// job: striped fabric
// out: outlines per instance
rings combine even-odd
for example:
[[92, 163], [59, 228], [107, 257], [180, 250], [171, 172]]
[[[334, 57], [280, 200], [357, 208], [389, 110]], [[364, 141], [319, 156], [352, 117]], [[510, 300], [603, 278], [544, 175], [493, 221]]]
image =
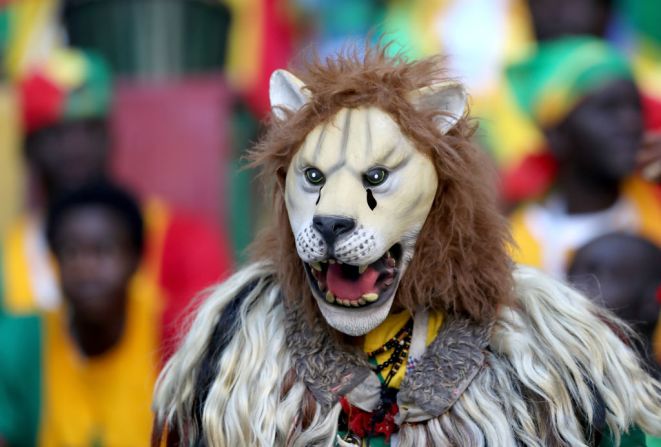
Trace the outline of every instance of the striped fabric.
[[528, 58], [507, 68], [507, 77], [520, 107], [534, 122], [542, 128], [549, 127], [561, 121], [577, 102], [591, 92], [595, 91], [614, 79], [633, 79], [633, 74], [627, 61], [616, 50], [597, 38], [580, 36], [563, 38], [539, 43], [535, 52]]

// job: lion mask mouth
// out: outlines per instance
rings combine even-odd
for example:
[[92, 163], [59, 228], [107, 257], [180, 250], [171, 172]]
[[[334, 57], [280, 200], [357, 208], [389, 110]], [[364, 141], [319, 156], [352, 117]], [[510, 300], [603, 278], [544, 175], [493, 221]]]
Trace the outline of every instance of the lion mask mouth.
[[401, 270], [402, 248], [401, 244], [395, 244], [376, 261], [367, 265], [354, 265], [346, 263], [334, 258], [328, 258], [322, 261], [304, 263], [308, 279], [313, 293], [318, 299], [323, 300], [330, 305], [346, 308], [366, 308], [379, 305], [393, 296], [398, 285]]

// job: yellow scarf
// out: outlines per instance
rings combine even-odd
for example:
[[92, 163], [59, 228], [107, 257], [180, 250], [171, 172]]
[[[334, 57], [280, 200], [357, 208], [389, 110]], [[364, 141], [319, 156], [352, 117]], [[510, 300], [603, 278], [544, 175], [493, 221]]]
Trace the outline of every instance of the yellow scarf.
[[[411, 315], [407, 310], [403, 312], [389, 315], [383, 323], [365, 336], [363, 349], [366, 353], [375, 351], [396, 335], [404, 326], [411, 317]], [[442, 325], [443, 321], [443, 315], [439, 313], [429, 313], [426, 343], [427, 346], [434, 340]], [[399, 388], [406, 372], [406, 363], [403, 363], [391, 380], [390, 387], [395, 388]], [[382, 364], [390, 358], [392, 352], [388, 351], [377, 355], [376, 360], [377, 364]], [[390, 372], [393, 366], [388, 366], [382, 370], [381, 375], [385, 378]]]

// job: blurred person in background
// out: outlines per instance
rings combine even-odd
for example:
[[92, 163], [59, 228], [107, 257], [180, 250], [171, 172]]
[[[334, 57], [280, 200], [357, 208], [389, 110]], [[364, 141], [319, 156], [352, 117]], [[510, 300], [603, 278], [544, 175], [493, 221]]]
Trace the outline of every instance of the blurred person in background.
[[656, 198], [652, 186], [634, 175], [637, 154], [643, 142], [643, 124], [640, 94], [634, 82], [629, 65], [623, 57], [604, 42], [592, 37], [568, 37], [540, 43], [535, 53], [528, 59], [509, 68], [508, 76], [519, 104], [544, 133], [549, 151], [557, 166], [552, 184], [546, 194], [516, 211], [512, 217], [513, 235], [518, 247], [514, 254], [516, 262], [537, 267], [557, 277], [564, 276], [569, 262], [576, 249], [598, 236], [615, 231], [625, 231], [645, 236], [657, 244], [661, 244], [661, 203]]
[[[519, 208], [511, 217], [513, 237], [517, 246], [513, 254], [515, 261], [539, 268], [557, 277], [564, 277], [577, 250], [594, 239], [612, 232], [625, 232], [647, 238], [655, 244], [661, 244], [661, 202], [656, 195], [654, 185], [645, 181], [634, 173], [644, 134], [641, 98], [628, 63], [615, 50], [597, 38], [576, 36], [543, 42], [529, 59], [511, 67], [507, 73], [519, 103], [545, 135], [548, 152], [541, 154], [552, 160], [551, 184], [544, 194]], [[653, 327], [658, 318], [653, 296], [646, 294], [645, 319]], [[643, 264], [630, 267], [644, 271], [652, 267]], [[635, 289], [634, 278], [623, 287]], [[604, 265], [610, 265], [608, 260], [603, 260]]]
[[51, 445], [56, 446], [147, 446], [151, 426], [150, 397], [159, 366], [158, 356], [160, 307], [158, 285], [139, 268], [145, 244], [144, 226], [139, 206], [128, 192], [106, 183], [99, 183], [80, 188], [62, 196], [51, 205], [46, 224], [47, 239], [57, 261], [64, 300], [55, 308], [30, 316], [6, 316], [0, 320], [0, 356], [3, 360], [0, 379], [0, 445], [17, 446]]
[[[545, 139], [543, 133], [538, 130], [534, 121], [516, 105], [516, 92], [511, 92], [511, 86], [505, 82], [503, 88], [507, 92], [505, 105], [487, 118], [493, 119], [494, 123], [487, 123], [487, 130], [497, 137], [496, 144], [501, 145], [505, 152], [515, 152], [507, 161], [501, 162], [502, 174], [502, 194], [505, 207], [509, 212], [520, 202], [543, 192], [549, 185], [555, 170], [555, 161], [545, 149]], [[527, 53], [534, 52], [536, 45], [570, 36], [592, 36], [604, 39], [613, 19], [614, 9], [612, 0], [525, 0], [531, 36]], [[524, 54], [523, 58], [514, 59], [513, 63], [525, 59], [530, 54]]]
[[[661, 75], [661, 36], [656, 25], [661, 17], [661, 4], [653, 0], [628, 1], [608, 0], [528, 0], [527, 4], [533, 38], [543, 46], [547, 42], [570, 36], [592, 36], [607, 40], [622, 50], [629, 60], [635, 82], [640, 92], [645, 133], [644, 142], [639, 153], [639, 167], [644, 178], [658, 182], [661, 178]], [[506, 151], [516, 153], [503, 167], [503, 183], [502, 192], [504, 201], [509, 208], [544, 191], [552, 181], [557, 167], [555, 161], [545, 149], [544, 139], [526, 130], [531, 121], [519, 115], [519, 110], [509, 108], [489, 117], [494, 119], [495, 123], [487, 123], [487, 130], [499, 137]], [[528, 137], [524, 147], [517, 143], [522, 140], [517, 136]], [[514, 139], [507, 137], [513, 133]]]
[[[56, 50], [46, 62], [29, 73], [20, 85], [25, 133], [25, 158], [33, 174], [35, 199], [29, 211], [12, 226], [2, 240], [2, 287], [1, 306], [3, 311], [10, 314], [25, 314], [40, 309], [52, 309], [58, 306], [61, 299], [43, 231], [43, 209], [56, 197], [88, 182], [109, 177], [113, 143], [108, 121], [112, 97], [111, 76], [103, 60], [95, 54], [71, 49]], [[173, 323], [181, 314], [196, 293], [217, 281], [231, 268], [229, 250], [215, 229], [195, 217], [174, 211], [162, 200], [151, 198], [142, 203], [146, 231], [145, 242], [144, 270], [155, 278], [163, 292], [163, 320], [166, 340], [176, 336], [176, 327]]]
[[631, 325], [640, 338], [639, 353], [658, 378], [661, 374], [661, 346], [658, 346], [659, 339], [655, 340], [655, 329], [661, 305], [655, 295], [661, 286], [661, 250], [658, 246], [643, 238], [625, 233], [612, 233], [594, 239], [578, 249], [568, 269], [568, 277], [573, 284], [577, 286], [596, 302], [612, 311], [622, 319]]

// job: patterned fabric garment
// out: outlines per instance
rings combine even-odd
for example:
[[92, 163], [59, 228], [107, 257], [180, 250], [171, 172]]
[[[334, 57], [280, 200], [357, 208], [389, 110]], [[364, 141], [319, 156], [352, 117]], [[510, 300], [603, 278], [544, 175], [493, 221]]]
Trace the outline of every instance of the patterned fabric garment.
[[[355, 445], [375, 447], [388, 446], [395, 442], [396, 436], [386, 424], [371, 423], [376, 416], [351, 406], [348, 402], [343, 402], [343, 412], [341, 416], [339, 437], [350, 445]], [[378, 350], [397, 335], [412, 318], [408, 310], [389, 316], [382, 324], [365, 336], [363, 347], [364, 353], [370, 353]], [[414, 368], [417, 359], [410, 352], [406, 352], [406, 359], [386, 385], [385, 380], [391, 373], [394, 365], [389, 365], [380, 370], [377, 374], [386, 397], [390, 404], [388, 419], [394, 425], [393, 419], [397, 408], [395, 401], [397, 392], [406, 373]], [[443, 314], [434, 313], [428, 316], [427, 328], [424, 342], [425, 346], [429, 345], [436, 337], [443, 323]], [[378, 367], [388, 361], [394, 353], [392, 349], [379, 353], [370, 359], [370, 364], [374, 367]], [[370, 429], [377, 434], [365, 438], [362, 428]]]
[[507, 67], [507, 76], [517, 101], [522, 110], [541, 128], [547, 128], [560, 122], [576, 105], [581, 99], [613, 80], [622, 79], [633, 79], [633, 74], [627, 61], [619, 52], [601, 40], [593, 37], [580, 36], [562, 38], [538, 44], [537, 49], [526, 59]]
[[[246, 343], [247, 349], [252, 349], [251, 342], [265, 343], [269, 348], [265, 352], [286, 352], [291, 360], [283, 370], [283, 384], [294, 379], [294, 387], [305, 387], [300, 405], [309, 407], [309, 402], [315, 402], [318, 413], [337, 424], [338, 438], [334, 429], [326, 426], [313, 436], [332, 436], [335, 444], [342, 447], [368, 445], [411, 445], [411, 431], [423, 427], [426, 421], [443, 416], [455, 417], [455, 406], [461, 408], [467, 403], [472, 404], [473, 394], [484, 386], [493, 389], [493, 375], [500, 374], [504, 380], [517, 380], [507, 377], [507, 373], [517, 374], [518, 369], [509, 370], [509, 360], [497, 349], [512, 343], [506, 332], [520, 328], [506, 320], [494, 326], [477, 324], [464, 316], [454, 314], [444, 315], [442, 324], [432, 342], [425, 347], [427, 337], [416, 337], [416, 328], [420, 328], [421, 313], [415, 313], [410, 353], [417, 353], [416, 339], [422, 338], [422, 354], [415, 356], [414, 367], [407, 370], [398, 390], [392, 387], [382, 394], [381, 382], [362, 349], [342, 342], [314, 319], [306, 319], [300, 306], [287, 307], [271, 275], [256, 278], [248, 271], [243, 282], [235, 282], [229, 293], [233, 298], [223, 306], [218, 318], [211, 322], [210, 340], [200, 361], [200, 374], [195, 375], [197, 390], [192, 402], [207, 402], [210, 385], [216, 378], [214, 369], [234, 343]], [[357, 435], [356, 426], [371, 427], [371, 414], [385, 397], [390, 404], [396, 397], [397, 409], [393, 422], [400, 428], [382, 432], [385, 436], [371, 436], [369, 442]], [[592, 422], [577, 420], [579, 427], [591, 430], [592, 436], [584, 435], [591, 447], [615, 445], [606, 425], [605, 401], [595, 394], [589, 404], [594, 406]], [[177, 446], [182, 437], [168, 425], [156, 424], [155, 445]], [[373, 341], [376, 348], [392, 340], [392, 334], [409, 321], [408, 315], [396, 315], [383, 326], [387, 333], [379, 335], [381, 342]], [[621, 446], [645, 446], [645, 436], [636, 426], [620, 432]], [[285, 326], [276, 338], [259, 333], [265, 322], [255, 312], [267, 314], [266, 325], [275, 321]], [[263, 367], [274, 364], [275, 355], [263, 362], [253, 360], [245, 362], [246, 356], [239, 355], [229, 364], [235, 367], [237, 362]], [[202, 412], [197, 410], [187, 423], [201, 428]], [[577, 296], [563, 297], [559, 306], [571, 306]], [[253, 392], [261, 383], [241, 384]], [[283, 399], [277, 386], [270, 398]], [[289, 445], [283, 437], [272, 445]], [[496, 410], [493, 417], [505, 417]], [[352, 433], [348, 433], [347, 425], [353, 425]], [[204, 441], [193, 439], [193, 445]], [[497, 343], [491, 347], [490, 337]], [[497, 400], [505, 405], [510, 401]], [[245, 317], [236, 317], [247, 311]], [[287, 394], [290, 399], [293, 386]], [[512, 336], [520, 338], [518, 331]], [[541, 319], [543, 313], [535, 312]], [[202, 408], [194, 403], [193, 408]]]
[[[337, 446], [342, 447], [354, 446], [369, 447], [376, 447], [397, 446], [397, 431], [390, 433], [387, 427], [379, 427], [379, 424], [370, 424], [373, 415], [350, 405], [346, 399], [341, 401], [343, 409], [340, 419]], [[408, 310], [390, 316], [377, 328], [365, 336], [363, 351], [367, 353], [375, 351], [396, 335], [407, 323], [412, 318]], [[656, 440], [648, 437], [637, 427], [633, 427], [630, 431], [623, 435], [619, 446], [624, 447], [642, 447], [655, 445]], [[413, 371], [415, 364], [421, 359], [413, 359], [409, 356], [406, 366], [400, 367], [386, 391], [385, 395], [395, 402], [397, 393], [406, 373]], [[442, 314], [435, 313], [428, 316], [425, 346], [429, 346], [440, 332], [444, 319]], [[605, 432], [596, 445], [600, 447], [611, 447], [616, 445], [609, 433]], [[390, 352], [384, 352], [371, 359], [369, 363], [375, 366], [380, 365], [390, 357]], [[361, 436], [359, 427], [371, 425], [372, 429], [378, 434], [370, 436]], [[378, 375], [382, 385], [385, 377], [390, 373], [390, 366], [383, 369]], [[394, 413], [398, 410], [394, 403]], [[355, 429], [351, 431], [352, 423]]]

